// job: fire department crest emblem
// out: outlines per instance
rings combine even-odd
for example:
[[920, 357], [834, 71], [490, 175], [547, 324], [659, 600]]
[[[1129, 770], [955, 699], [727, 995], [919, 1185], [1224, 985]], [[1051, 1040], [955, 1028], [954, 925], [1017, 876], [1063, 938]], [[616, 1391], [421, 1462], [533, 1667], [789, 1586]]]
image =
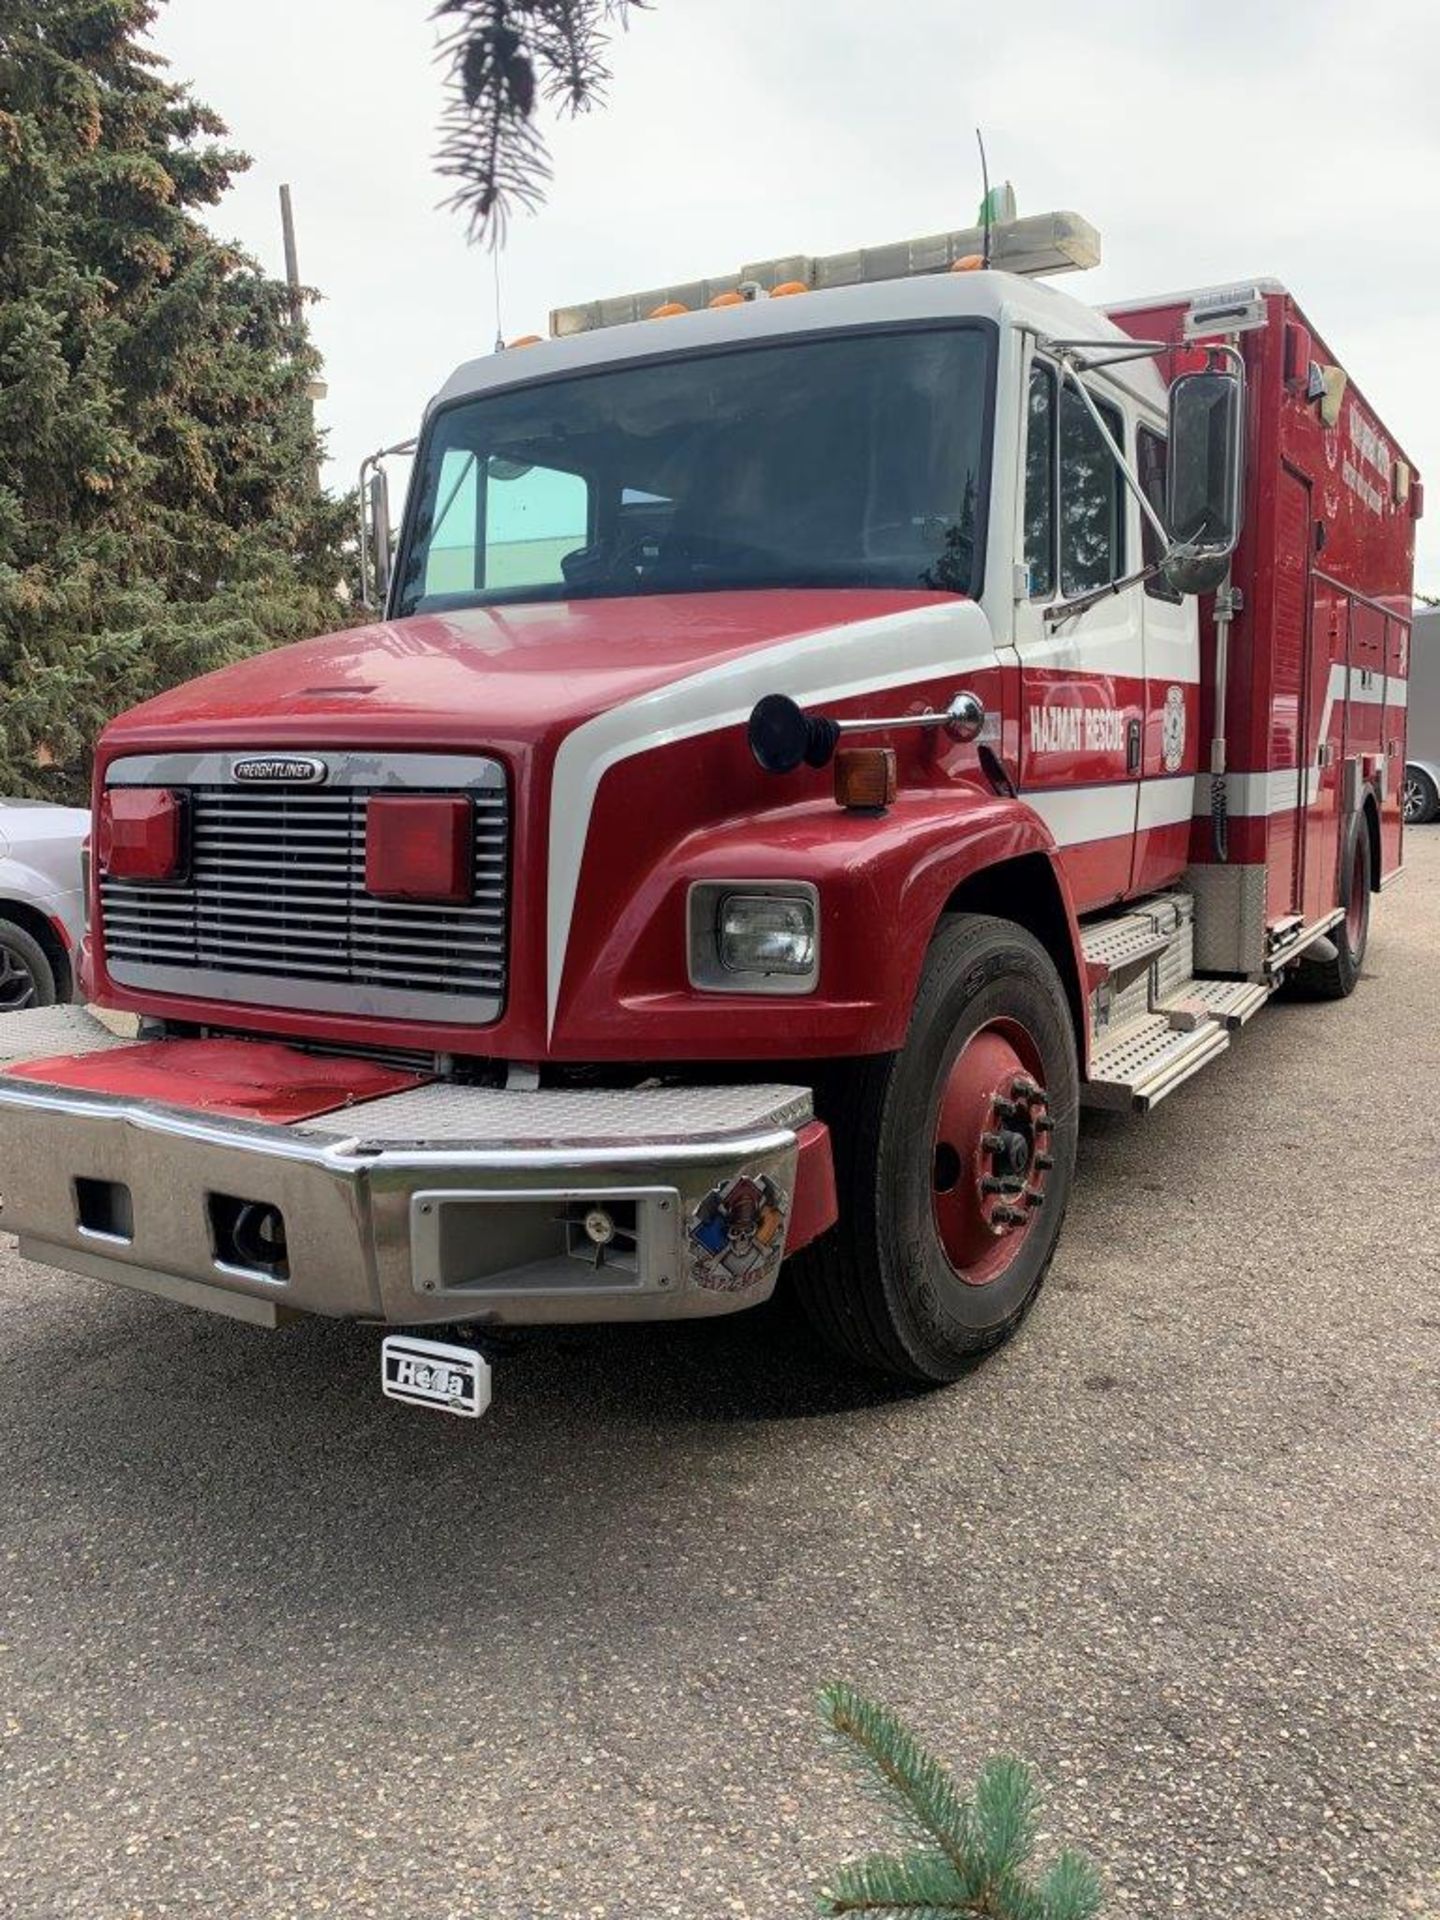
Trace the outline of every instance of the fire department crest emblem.
[[1186, 738], [1186, 717], [1184, 691], [1179, 685], [1171, 685], [1167, 691], [1162, 716], [1162, 747], [1164, 768], [1168, 774], [1178, 772], [1183, 761]]
[[742, 1292], [770, 1277], [779, 1264], [783, 1252], [786, 1206], [786, 1194], [767, 1176], [742, 1175], [711, 1190], [693, 1211], [689, 1235], [694, 1281], [712, 1291]]

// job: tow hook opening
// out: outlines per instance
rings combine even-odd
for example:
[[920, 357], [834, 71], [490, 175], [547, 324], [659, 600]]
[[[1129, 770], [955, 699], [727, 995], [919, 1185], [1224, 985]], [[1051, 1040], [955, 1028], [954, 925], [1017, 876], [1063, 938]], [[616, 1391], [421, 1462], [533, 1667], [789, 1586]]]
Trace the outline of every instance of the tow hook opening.
[[128, 1186], [121, 1182], [87, 1177], [77, 1177], [74, 1182], [77, 1227], [82, 1234], [125, 1244], [134, 1243], [134, 1212], [132, 1195]]
[[207, 1200], [216, 1263], [226, 1268], [237, 1269], [269, 1280], [288, 1281], [290, 1277], [286, 1228], [282, 1211], [272, 1203], [219, 1193], [209, 1193]]

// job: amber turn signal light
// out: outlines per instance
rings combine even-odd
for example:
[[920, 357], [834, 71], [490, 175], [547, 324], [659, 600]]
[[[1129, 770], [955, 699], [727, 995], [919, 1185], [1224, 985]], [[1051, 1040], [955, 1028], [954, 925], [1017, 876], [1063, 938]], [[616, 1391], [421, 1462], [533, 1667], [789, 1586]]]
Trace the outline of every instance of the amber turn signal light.
[[836, 753], [834, 764], [835, 799], [838, 805], [846, 809], [882, 810], [895, 800], [897, 784], [896, 751], [888, 748], [845, 748]]

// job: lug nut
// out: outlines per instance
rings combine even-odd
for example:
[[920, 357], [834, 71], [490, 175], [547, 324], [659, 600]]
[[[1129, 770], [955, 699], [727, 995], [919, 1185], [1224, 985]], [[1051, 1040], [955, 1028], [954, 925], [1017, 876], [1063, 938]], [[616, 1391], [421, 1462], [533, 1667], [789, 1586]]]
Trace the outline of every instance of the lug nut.
[[1044, 1196], [1041, 1191], [1034, 1189], [1027, 1189], [1024, 1196], [1028, 1205], [1032, 1209], [1037, 1209], [1044, 1205]]
[[1034, 1155], [1033, 1164], [1037, 1170], [1047, 1171], [1053, 1168], [1054, 1164], [1053, 1156], [1047, 1153], [1038, 1153]]
[[987, 1176], [981, 1180], [981, 1192], [987, 1194], [1017, 1194], [1021, 1192], [1024, 1184], [1021, 1179], [1013, 1177], [998, 1178]]

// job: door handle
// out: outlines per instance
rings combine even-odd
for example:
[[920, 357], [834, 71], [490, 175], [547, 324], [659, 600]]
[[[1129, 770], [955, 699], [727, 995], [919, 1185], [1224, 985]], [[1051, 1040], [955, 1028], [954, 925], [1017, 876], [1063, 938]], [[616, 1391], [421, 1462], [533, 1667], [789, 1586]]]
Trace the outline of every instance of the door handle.
[[1132, 719], [1127, 723], [1126, 738], [1126, 769], [1129, 774], [1138, 774], [1141, 769], [1141, 745], [1142, 733], [1141, 724], [1138, 719]]

